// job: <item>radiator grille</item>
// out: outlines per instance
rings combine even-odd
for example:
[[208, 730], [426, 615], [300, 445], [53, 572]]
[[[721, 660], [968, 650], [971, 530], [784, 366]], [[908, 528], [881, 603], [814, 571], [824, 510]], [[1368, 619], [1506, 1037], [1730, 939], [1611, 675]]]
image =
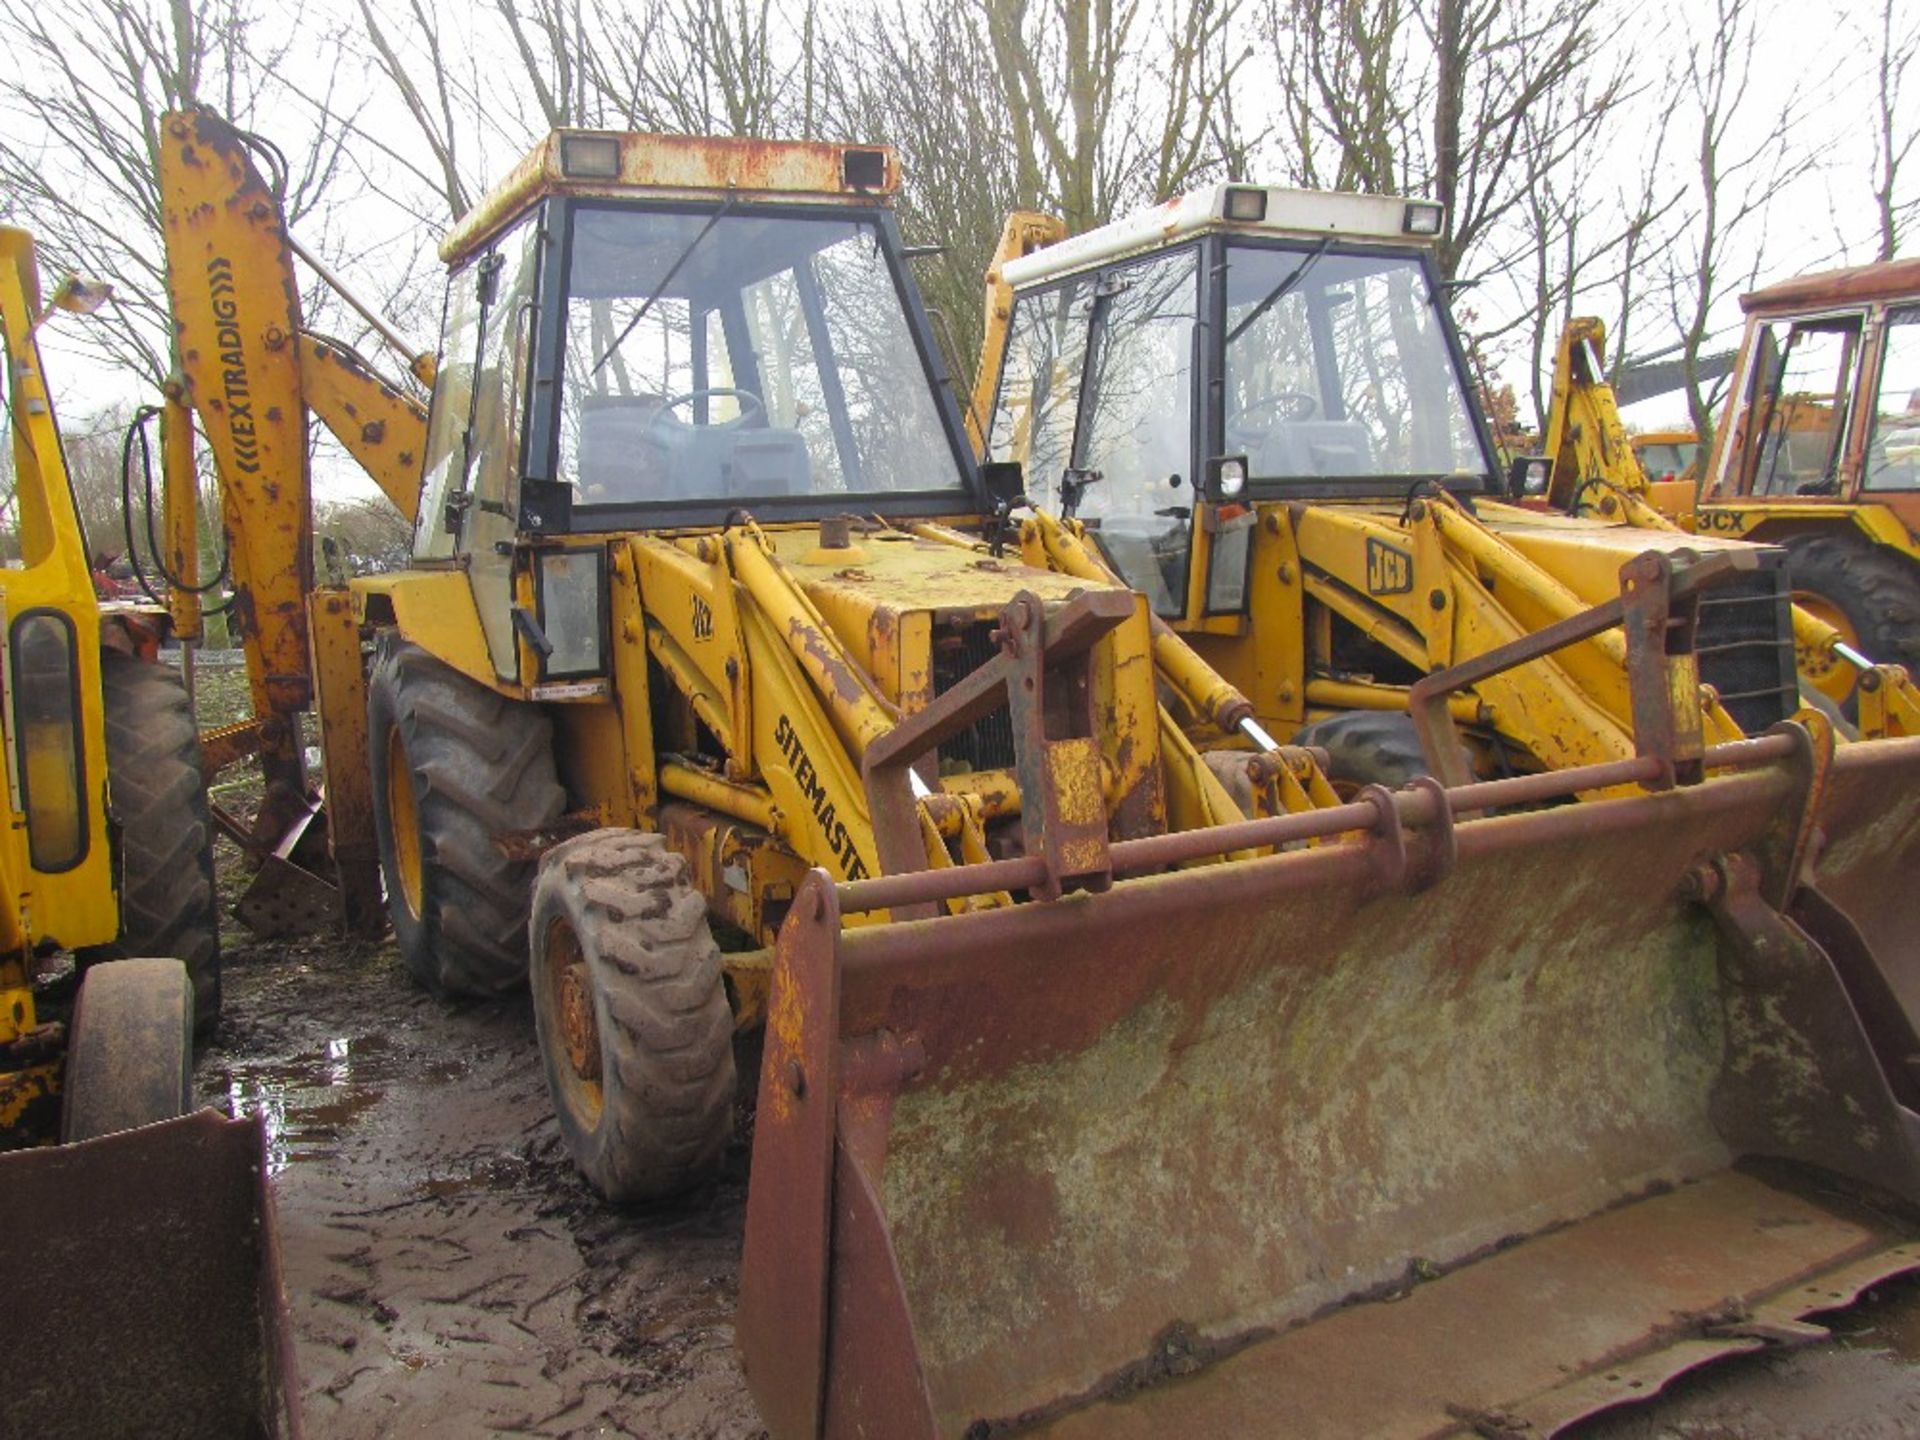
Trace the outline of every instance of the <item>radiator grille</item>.
[[[996, 623], [989, 620], [936, 626], [933, 634], [931, 664], [934, 692], [937, 698], [999, 652], [990, 637]], [[938, 747], [939, 760], [972, 770], [1009, 769], [1015, 762], [1012, 719], [1004, 706]]]
[[1783, 566], [1775, 566], [1755, 572], [1734, 573], [1701, 593], [1696, 629], [1696, 649], [1701, 680], [1715, 688], [1724, 707], [1745, 733], [1755, 735], [1797, 711], [1799, 691], [1792, 629], [1790, 592]]

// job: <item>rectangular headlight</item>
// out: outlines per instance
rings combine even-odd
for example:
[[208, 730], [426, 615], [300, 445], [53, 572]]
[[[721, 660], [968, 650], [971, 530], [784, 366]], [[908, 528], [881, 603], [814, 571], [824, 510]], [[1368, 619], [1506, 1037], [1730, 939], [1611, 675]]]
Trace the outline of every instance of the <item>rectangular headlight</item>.
[[621, 169], [621, 146], [619, 137], [608, 135], [563, 135], [560, 144], [562, 174], [568, 178], [617, 179]]
[[545, 678], [566, 678], [600, 674], [604, 668], [604, 628], [605, 554], [599, 549], [536, 551], [538, 609], [540, 625], [552, 647], [542, 669]]
[[1417, 236], [1438, 236], [1442, 230], [1445, 208], [1437, 202], [1415, 200], [1406, 204], [1403, 220], [1403, 232]]
[[1223, 209], [1224, 217], [1230, 220], [1253, 222], [1263, 221], [1266, 217], [1268, 197], [1265, 189], [1249, 187], [1229, 187], [1226, 192]]
[[64, 613], [39, 609], [19, 616], [10, 629], [10, 665], [16, 741], [17, 777], [27, 824], [30, 861], [34, 869], [49, 873], [69, 870], [85, 857], [87, 844], [74, 625]]

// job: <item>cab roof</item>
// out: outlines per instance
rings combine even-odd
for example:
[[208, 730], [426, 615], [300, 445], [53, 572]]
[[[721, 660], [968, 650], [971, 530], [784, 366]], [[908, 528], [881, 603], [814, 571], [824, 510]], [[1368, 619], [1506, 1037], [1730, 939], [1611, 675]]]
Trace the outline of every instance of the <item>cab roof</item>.
[[484, 198], [463, 217], [441, 243], [440, 256], [454, 266], [476, 253], [539, 201], [551, 195], [709, 200], [732, 196], [742, 201], [871, 206], [889, 204], [901, 181], [897, 157], [891, 147], [568, 129], [551, 132]]
[[[1202, 233], [1320, 239], [1329, 236], [1431, 247], [1437, 240], [1443, 214], [1437, 202], [1399, 197], [1238, 184], [1222, 184], [1179, 196], [1006, 263], [1003, 279], [1015, 289], [1093, 265], [1139, 253], [1148, 253]], [[1431, 228], [1410, 229], [1417, 215]]]
[[1740, 305], [1746, 313], [1770, 316], [1847, 303], [1920, 301], [1920, 258], [1908, 258], [1812, 273], [1786, 280], [1742, 296]]

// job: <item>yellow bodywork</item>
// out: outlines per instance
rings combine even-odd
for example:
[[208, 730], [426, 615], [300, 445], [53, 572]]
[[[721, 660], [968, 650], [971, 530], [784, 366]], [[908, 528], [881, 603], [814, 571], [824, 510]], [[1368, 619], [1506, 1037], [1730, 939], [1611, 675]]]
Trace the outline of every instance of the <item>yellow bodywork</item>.
[[[118, 933], [119, 923], [106, 812], [107, 767], [101, 706], [100, 643], [102, 623], [33, 330], [43, 315], [33, 243], [25, 231], [0, 226], [0, 311], [10, 372], [8, 393], [20, 562], [0, 569], [0, 622], [10, 637], [24, 616], [53, 615], [71, 640], [72, 733], [38, 724], [19, 734], [13, 645], [0, 653], [0, 736], [6, 748], [8, 826], [0, 842], [0, 957], [0, 977], [23, 961], [26, 949], [49, 939], [68, 947], [106, 943]], [[52, 817], [64, 834], [40, 836], [42, 850], [79, 858], [53, 869], [35, 866], [26, 799], [36, 786], [42, 796], [65, 793], [73, 798]], [[12, 983], [24, 984], [25, 975], [15, 968]]]
[[[482, 684], [552, 706], [574, 791], [597, 822], [661, 830], [685, 853], [717, 919], [761, 946], [769, 943], [799, 882], [813, 865], [849, 882], [884, 874], [861, 756], [985, 655], [1005, 604], [1022, 591], [1054, 606], [1104, 580], [992, 555], [984, 540], [945, 523], [898, 529], [875, 521], [829, 548], [815, 524], [758, 527], [750, 522], [723, 530], [576, 537], [564, 543], [608, 554], [610, 675], [559, 695], [538, 680], [536, 656], [519, 682], [495, 677], [483, 646], [471, 591], [455, 572], [404, 572], [353, 581], [354, 608], [365, 624], [392, 628]], [[1105, 810], [1117, 839], [1243, 817], [1233, 800], [1159, 708], [1154, 685], [1153, 634], [1143, 600], [1133, 598], [1133, 615], [1096, 648], [1088, 676], [1099, 729], [1074, 763], [1054, 757], [1064, 814], [1083, 822]], [[1023, 801], [1009, 750], [1004, 767], [944, 761], [920, 813], [925, 867], [987, 858], [989, 825], [1018, 818]], [[1267, 778], [1288, 809], [1333, 800], [1310, 761]], [[751, 1023], [764, 996], [765, 957], [728, 958], [742, 1023]], [[1005, 895], [969, 898], [970, 908], [1008, 903]], [[397, 818], [409, 797], [388, 797]], [[405, 889], [408, 856], [397, 856]]]

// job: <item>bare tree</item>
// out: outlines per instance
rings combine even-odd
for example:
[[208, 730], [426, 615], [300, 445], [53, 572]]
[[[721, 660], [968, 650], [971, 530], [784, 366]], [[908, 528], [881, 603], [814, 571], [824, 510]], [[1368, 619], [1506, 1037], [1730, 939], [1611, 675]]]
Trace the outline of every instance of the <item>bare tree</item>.
[[1898, 249], [1901, 229], [1920, 205], [1920, 199], [1900, 196], [1899, 183], [1901, 170], [1920, 135], [1920, 130], [1901, 114], [1900, 103], [1908, 72], [1920, 47], [1920, 34], [1909, 18], [1896, 24], [1896, 0], [1880, 0], [1877, 32], [1874, 36], [1876, 81], [1873, 140], [1875, 169], [1873, 190], [1878, 222], [1878, 260], [1891, 260]]
[[1632, 185], [1617, 184], [1608, 169], [1562, 153], [1550, 138], [1566, 128], [1557, 111], [1562, 105], [1584, 112], [1591, 103], [1579, 84], [1548, 94], [1527, 118], [1520, 153], [1525, 181], [1519, 210], [1484, 242], [1474, 267], [1483, 281], [1505, 280], [1514, 303], [1500, 307], [1506, 318], [1476, 328], [1476, 340], [1490, 346], [1516, 339], [1521, 346], [1534, 427], [1544, 430], [1549, 400], [1546, 381], [1560, 333], [1576, 313], [1600, 313], [1607, 321], [1613, 368], [1618, 368], [1637, 318], [1651, 301], [1642, 279], [1649, 258], [1672, 244], [1684, 189], [1660, 164], [1661, 148], [1677, 104], [1675, 88], [1656, 79], [1641, 90], [1629, 110], [1611, 105], [1589, 140], [1593, 152], [1621, 153], [1628, 143], [1627, 124], [1642, 132], [1646, 161]]
[[1718, 310], [1732, 293], [1753, 283], [1761, 265], [1766, 222], [1775, 196], [1818, 165], [1822, 149], [1806, 140], [1805, 115], [1827, 86], [1818, 75], [1789, 91], [1773, 110], [1762, 109], [1774, 91], [1748, 83], [1761, 31], [1760, 8], [1750, 0], [1714, 0], [1712, 23], [1695, 31], [1681, 64], [1684, 121], [1692, 130], [1696, 192], [1680, 240], [1669, 256], [1667, 271], [1668, 310], [1681, 342], [1680, 359], [1690, 417], [1697, 434], [1711, 434], [1713, 413], [1726, 379], [1704, 376], [1700, 362], [1713, 333]]
[[[1059, 214], [1075, 232], [1105, 221], [1123, 205], [1170, 195], [1219, 167], [1216, 123], [1226, 118], [1220, 101], [1248, 54], [1231, 39], [1241, 0], [1204, 0], [1164, 10], [1147, 8], [1138, 0], [973, 0], [994, 65], [995, 88], [1013, 144], [1017, 190]], [[1145, 53], [1158, 57], [1152, 68], [1139, 62]]]
[[1462, 274], [1467, 256], [1526, 208], [1536, 176], [1584, 158], [1600, 126], [1628, 92], [1624, 64], [1600, 69], [1601, 17], [1583, 0], [1267, 0], [1262, 31], [1274, 64], [1289, 80], [1283, 122], [1292, 176], [1300, 184], [1379, 193], [1431, 194], [1447, 207], [1439, 254], [1445, 276]]
[[[157, 383], [171, 368], [157, 165], [160, 119], [167, 110], [206, 101], [246, 128], [273, 107], [294, 54], [325, 53], [326, 39], [298, 10], [270, 27], [250, 0], [213, 0], [201, 10], [177, 0], [158, 15], [139, 0], [86, 0], [77, 10], [19, 5], [0, 13], [0, 44], [12, 66], [0, 79], [0, 191], [9, 194], [15, 215], [35, 230], [46, 260], [114, 283], [119, 302], [69, 342]], [[299, 160], [288, 173], [286, 200], [291, 216], [301, 217], [327, 194], [340, 169], [340, 113], [329, 88], [292, 148]]]

